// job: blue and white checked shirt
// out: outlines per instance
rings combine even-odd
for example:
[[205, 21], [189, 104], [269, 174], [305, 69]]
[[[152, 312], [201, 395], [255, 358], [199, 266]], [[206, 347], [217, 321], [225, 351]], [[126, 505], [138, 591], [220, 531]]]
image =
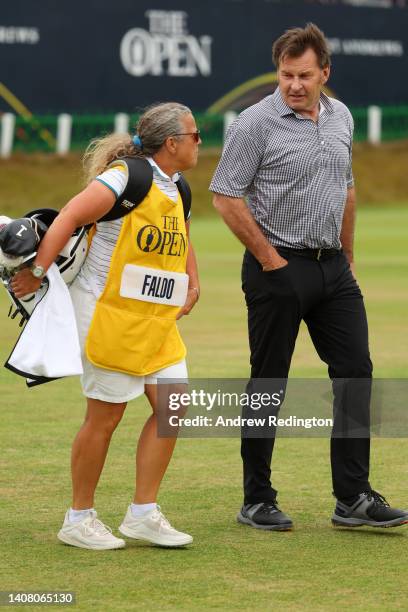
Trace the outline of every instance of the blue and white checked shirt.
[[287, 106], [278, 87], [275, 92], [242, 112], [231, 126], [228, 132], [222, 155], [210, 186], [211, 191], [233, 197], [246, 198], [251, 212], [264, 234], [273, 245], [294, 248], [341, 248], [340, 234], [348, 187], [353, 186], [352, 158], [353, 119], [350, 112], [344, 104], [321, 93], [320, 101], [321, 111], [317, 123], [300, 115]]

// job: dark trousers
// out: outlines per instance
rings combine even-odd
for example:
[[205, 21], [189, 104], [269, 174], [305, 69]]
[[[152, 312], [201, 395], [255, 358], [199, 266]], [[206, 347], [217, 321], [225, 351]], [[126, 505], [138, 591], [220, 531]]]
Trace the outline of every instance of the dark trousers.
[[[289, 262], [287, 267], [264, 273], [259, 263], [247, 250], [244, 256], [242, 271], [242, 285], [248, 309], [248, 323], [251, 358], [251, 379], [287, 378], [300, 324], [304, 319], [318, 355], [327, 364], [336, 397], [336, 383], [342, 379], [363, 379], [370, 382], [372, 374], [372, 365], [369, 354], [367, 321], [362, 294], [351, 273], [349, 265], [343, 253], [318, 260], [296, 255], [293, 250], [277, 250]], [[333, 491], [336, 497], [340, 499], [350, 497], [370, 488], [368, 480], [369, 468], [370, 442], [369, 434], [363, 437], [331, 436], [331, 460]], [[251, 504], [274, 500], [278, 492], [271, 486], [271, 463], [275, 438], [243, 438], [241, 444], [244, 478], [244, 504]], [[370, 392], [366, 384], [358, 400], [358, 410], [369, 414]], [[336, 398], [334, 404], [336, 426]]]

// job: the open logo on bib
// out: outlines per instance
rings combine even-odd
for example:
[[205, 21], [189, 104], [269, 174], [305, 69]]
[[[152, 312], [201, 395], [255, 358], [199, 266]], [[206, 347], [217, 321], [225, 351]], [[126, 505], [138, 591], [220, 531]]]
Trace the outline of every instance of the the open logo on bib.
[[166, 304], [172, 306], [183, 306], [186, 300], [188, 289], [188, 282], [189, 278], [187, 274], [167, 271], [142, 266], [138, 266], [131, 264], [126, 264], [123, 270], [121, 279], [120, 296], [153, 303]]

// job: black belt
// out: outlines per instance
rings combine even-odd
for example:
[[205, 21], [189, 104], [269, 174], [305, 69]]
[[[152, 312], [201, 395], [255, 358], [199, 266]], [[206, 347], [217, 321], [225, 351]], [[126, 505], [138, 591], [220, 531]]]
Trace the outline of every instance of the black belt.
[[317, 260], [326, 259], [333, 257], [337, 255], [341, 252], [341, 249], [330, 248], [328, 249], [323, 248], [317, 249], [298, 249], [278, 246], [274, 248], [276, 248], [278, 252], [284, 256], [286, 254], [288, 255], [299, 256]]

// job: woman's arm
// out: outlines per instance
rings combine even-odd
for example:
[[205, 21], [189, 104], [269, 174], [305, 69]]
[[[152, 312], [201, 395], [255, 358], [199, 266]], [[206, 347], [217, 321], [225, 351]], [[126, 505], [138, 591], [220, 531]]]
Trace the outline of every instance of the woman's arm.
[[[77, 227], [92, 223], [98, 220], [111, 209], [116, 199], [114, 193], [107, 187], [98, 181], [92, 181], [84, 190], [75, 196], [65, 205], [48, 230], [40, 244], [34, 263], [47, 270], [63, 248]], [[16, 297], [20, 298], [30, 293], [37, 291], [41, 283], [41, 279], [34, 278], [30, 269], [26, 268], [15, 274], [11, 281], [11, 288]]]
[[188, 315], [198, 300], [200, 293], [200, 289], [197, 263], [195, 253], [189, 235], [189, 230], [190, 222], [186, 222], [186, 226], [188, 239], [188, 252], [186, 266], [186, 272], [189, 277], [189, 287], [187, 297], [185, 304], [181, 309], [177, 316], [179, 320], [183, 315]]

